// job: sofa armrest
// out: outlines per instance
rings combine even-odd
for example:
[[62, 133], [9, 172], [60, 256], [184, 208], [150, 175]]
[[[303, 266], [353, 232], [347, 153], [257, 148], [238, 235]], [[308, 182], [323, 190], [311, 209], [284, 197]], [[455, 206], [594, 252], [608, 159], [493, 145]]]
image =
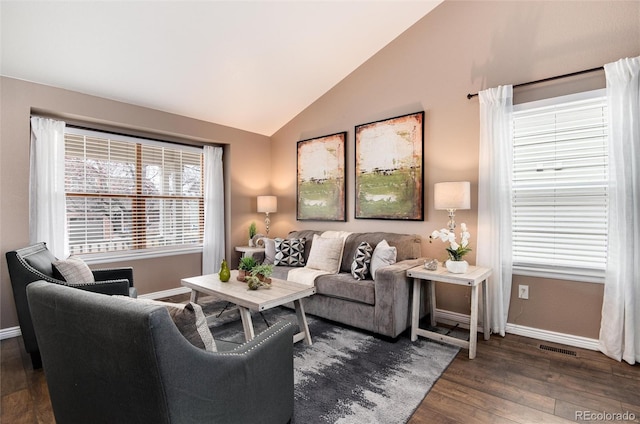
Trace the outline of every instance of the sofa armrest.
[[396, 337], [406, 329], [410, 323], [411, 287], [411, 280], [406, 274], [407, 270], [419, 265], [423, 262], [423, 259], [411, 259], [398, 262], [388, 266], [380, 268], [376, 271], [375, 286], [375, 303], [374, 324], [377, 332], [390, 337]]
[[128, 279], [130, 288], [134, 286], [133, 275], [133, 267], [120, 267], [122, 268], [100, 269], [92, 270], [92, 272], [96, 281], [102, 281], [115, 280]]

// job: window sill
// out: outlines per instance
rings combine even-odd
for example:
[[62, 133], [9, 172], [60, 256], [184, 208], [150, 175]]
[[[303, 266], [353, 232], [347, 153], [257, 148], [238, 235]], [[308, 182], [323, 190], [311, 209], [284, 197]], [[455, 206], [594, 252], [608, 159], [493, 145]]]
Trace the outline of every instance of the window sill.
[[90, 265], [129, 261], [136, 260], [157, 258], [190, 254], [202, 253], [203, 249], [202, 245], [197, 245], [197, 246], [181, 248], [159, 249], [150, 249], [135, 251], [109, 252], [90, 254], [77, 255]]
[[584, 282], [601, 284], [605, 283], [604, 271], [594, 270], [587, 272], [580, 272], [574, 269], [539, 269], [523, 266], [518, 266], [514, 265], [512, 272], [513, 275], [527, 276], [552, 279], [556, 279], [580, 282]]

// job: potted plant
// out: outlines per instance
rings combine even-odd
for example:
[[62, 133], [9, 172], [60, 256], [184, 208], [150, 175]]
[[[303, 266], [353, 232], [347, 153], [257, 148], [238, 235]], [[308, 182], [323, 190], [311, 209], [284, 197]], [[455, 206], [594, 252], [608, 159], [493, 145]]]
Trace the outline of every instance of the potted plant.
[[257, 228], [255, 222], [251, 222], [250, 226], [249, 227], [249, 235], [248, 244], [250, 247], [254, 247], [254, 243], [253, 238], [256, 234], [257, 232]]
[[251, 276], [258, 278], [258, 280], [264, 283], [269, 284], [271, 283], [271, 277], [273, 270], [273, 265], [267, 264], [260, 264], [253, 267], [251, 271]]
[[449, 258], [445, 263], [445, 266], [450, 273], [465, 273], [468, 269], [468, 263], [463, 258], [463, 256], [470, 252], [469, 242], [470, 234], [467, 230], [467, 225], [463, 222], [460, 226], [461, 230], [460, 234], [461, 238], [461, 242], [457, 244], [455, 233], [445, 228], [433, 232], [429, 238], [431, 243], [433, 239], [439, 239], [444, 242], [448, 242], [451, 244], [446, 248]]
[[257, 276], [247, 276], [246, 279], [248, 287], [248, 290], [257, 290], [261, 287], [270, 288], [270, 282], [271, 280], [269, 278], [269, 282], [264, 282], [260, 280]]
[[249, 275], [253, 268], [257, 266], [257, 261], [251, 256], [245, 256], [240, 259], [238, 268], [239, 270], [237, 279], [240, 281], [245, 281], [245, 278]]

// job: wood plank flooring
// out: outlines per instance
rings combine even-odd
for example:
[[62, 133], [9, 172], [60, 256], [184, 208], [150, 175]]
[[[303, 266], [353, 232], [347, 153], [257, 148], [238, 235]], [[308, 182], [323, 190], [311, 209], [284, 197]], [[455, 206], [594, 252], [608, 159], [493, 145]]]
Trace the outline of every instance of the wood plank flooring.
[[[635, 416], [635, 420], [615, 422], [640, 422], [640, 367], [616, 362], [597, 352], [549, 343], [508, 334], [505, 338], [494, 336], [488, 342], [479, 337], [477, 356], [473, 361], [468, 359], [468, 351], [463, 348], [409, 420], [409, 424], [434, 423], [529, 423], [608, 422], [597, 417], [596, 413], [621, 414], [627, 412]], [[0, 341], [0, 385], [1, 405], [0, 422], [8, 424], [37, 423], [46, 424], [55, 423], [43, 371], [32, 371], [29, 357], [25, 351], [20, 337]], [[576, 356], [538, 349], [540, 343], [576, 352]], [[580, 415], [597, 419], [581, 420]]]

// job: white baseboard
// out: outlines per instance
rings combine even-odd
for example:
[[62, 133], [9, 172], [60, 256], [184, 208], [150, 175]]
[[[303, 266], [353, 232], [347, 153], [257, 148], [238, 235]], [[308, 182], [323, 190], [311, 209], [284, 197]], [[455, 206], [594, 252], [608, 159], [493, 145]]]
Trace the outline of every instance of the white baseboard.
[[19, 326], [15, 326], [17, 327], [11, 327], [3, 329], [0, 329], [0, 340], [3, 340], [11, 338], [20, 336], [21, 335], [21, 331]]
[[[598, 340], [574, 335], [530, 327], [515, 324], [507, 323], [506, 328], [507, 333], [570, 346], [592, 350], [599, 351], [598, 345]], [[437, 321], [451, 325], [459, 324], [460, 327], [468, 329], [470, 324], [470, 316], [454, 312], [436, 309], [435, 315]], [[483, 328], [482, 323], [479, 319], [478, 328], [478, 332], [483, 333]]]
[[[149, 293], [143, 295], [139, 295], [138, 298], [149, 299], [158, 299], [189, 293], [190, 289], [186, 287], [179, 287], [177, 288]], [[3, 340], [15, 337], [21, 336], [21, 331], [19, 326], [2, 329], [0, 329], [0, 340]]]

